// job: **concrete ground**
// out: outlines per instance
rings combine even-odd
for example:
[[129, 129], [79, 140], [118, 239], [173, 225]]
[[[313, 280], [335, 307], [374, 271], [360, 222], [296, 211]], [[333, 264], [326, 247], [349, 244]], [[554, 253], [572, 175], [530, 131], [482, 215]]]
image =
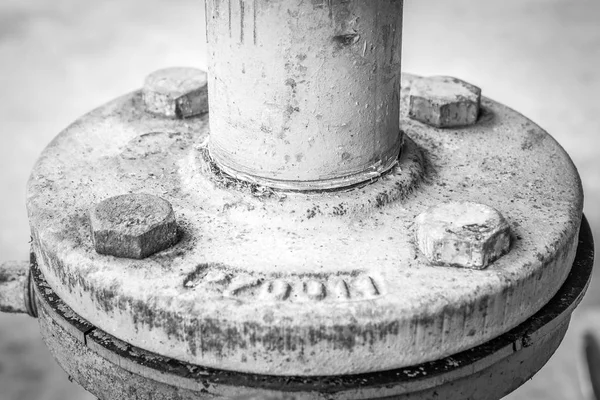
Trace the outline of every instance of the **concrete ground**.
[[[203, 2], [199, 0], [53, 0], [1, 0], [0, 5], [0, 242], [0, 260], [27, 258], [29, 237], [24, 191], [29, 172], [39, 153], [57, 133], [80, 115], [113, 98], [140, 86], [145, 74], [161, 67], [177, 65], [205, 66]], [[515, 108], [545, 128], [565, 147], [580, 171], [586, 194], [585, 211], [600, 242], [600, 153], [598, 149], [600, 126], [600, 24], [600, 2], [592, 0], [418, 0], [405, 2], [404, 70], [424, 75], [443, 74], [458, 76], [482, 87], [485, 95]], [[83, 400], [93, 398], [71, 382], [53, 361], [41, 341], [36, 322], [28, 317], [0, 314], [0, 400]], [[581, 333], [592, 324], [600, 304], [600, 279], [595, 279], [564, 343], [550, 363], [528, 383], [511, 395], [509, 399], [590, 399], [581, 366]]]

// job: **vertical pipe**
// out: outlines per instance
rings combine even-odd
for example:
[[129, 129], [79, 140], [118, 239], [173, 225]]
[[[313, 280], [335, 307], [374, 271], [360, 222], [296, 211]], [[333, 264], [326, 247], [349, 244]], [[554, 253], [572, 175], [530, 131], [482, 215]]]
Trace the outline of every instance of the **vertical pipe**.
[[285, 189], [309, 190], [347, 186], [379, 176], [395, 164], [402, 142], [402, 135], [399, 128], [399, 102], [401, 59], [402, 0], [207, 0], [207, 35], [209, 52], [210, 156], [224, 171], [238, 178]]

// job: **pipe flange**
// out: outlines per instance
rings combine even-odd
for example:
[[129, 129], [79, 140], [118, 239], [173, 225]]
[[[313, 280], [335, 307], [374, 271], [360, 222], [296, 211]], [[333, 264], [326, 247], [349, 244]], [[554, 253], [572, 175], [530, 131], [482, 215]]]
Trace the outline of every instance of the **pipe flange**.
[[370, 399], [400, 396], [404, 399], [421, 399], [429, 396], [450, 399], [476, 398], [482, 400], [489, 400], [501, 398], [525, 382], [543, 366], [558, 346], [566, 332], [571, 314], [583, 297], [589, 285], [594, 260], [594, 246], [589, 226], [585, 218], [579, 236], [577, 255], [569, 276], [557, 294], [537, 313], [515, 329], [478, 347], [435, 361], [400, 369], [348, 376], [323, 376], [317, 377], [291, 376], [281, 377], [239, 373], [203, 367], [182, 362], [151, 353], [121, 341], [90, 324], [74, 313], [52, 290], [35, 264], [33, 268], [35, 281], [41, 307], [41, 329], [44, 339], [62, 367], [87, 390], [103, 398], [117, 398], [124, 393], [136, 393], [137, 398], [160, 400], [210, 398], [214, 396], [231, 398], [242, 394], [262, 399], [269, 398], [284, 400], [319, 399], [325, 400], [355, 398]]
[[[28, 204], [34, 248], [40, 267], [52, 288], [75, 312], [110, 334], [126, 342], [167, 357], [199, 365], [262, 374], [309, 375], [351, 374], [393, 369], [433, 360], [482, 344], [522, 323], [549, 301], [563, 283], [574, 258], [582, 210], [582, 191], [578, 174], [567, 154], [546, 132], [513, 110], [483, 97], [478, 122], [467, 127], [439, 129], [407, 117], [410, 86], [420, 78], [404, 74], [401, 98], [401, 124], [407, 137], [397, 169], [372, 183], [346, 190], [305, 193], [275, 190], [246, 182], [242, 188], [222, 182], [204, 156], [208, 134], [207, 115], [178, 121], [146, 114], [140, 92], [124, 96], [83, 117], [53, 140], [34, 168], [28, 187]], [[480, 203], [499, 211], [511, 228], [510, 251], [481, 271], [432, 264], [416, 245], [415, 218], [429, 208], [450, 201]], [[91, 206], [109, 197], [128, 193], [149, 193], [171, 202], [183, 237], [176, 245], [140, 261], [97, 254], [91, 241], [88, 214]]]

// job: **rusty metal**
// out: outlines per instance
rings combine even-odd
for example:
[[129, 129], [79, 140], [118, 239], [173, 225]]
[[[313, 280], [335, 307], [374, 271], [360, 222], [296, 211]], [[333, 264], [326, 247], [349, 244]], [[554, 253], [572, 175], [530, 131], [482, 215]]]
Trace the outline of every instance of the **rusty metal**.
[[434, 398], [462, 400], [468, 398], [483, 400], [499, 399], [528, 380], [551, 356], [565, 334], [572, 312], [582, 299], [589, 285], [592, 270], [594, 248], [590, 227], [584, 219], [580, 234], [577, 254], [570, 274], [558, 293], [537, 313], [518, 327], [480, 346], [442, 359], [405, 368], [358, 375], [309, 377], [301, 376], [268, 376], [213, 369], [180, 362], [151, 353], [121, 341], [81, 319], [53, 292], [38, 269], [34, 267], [34, 275], [42, 313], [41, 322], [42, 334], [49, 347], [65, 370], [87, 389], [102, 399], [120, 399], [124, 393], [135, 393], [136, 399], [151, 400], [214, 398], [298, 400], [307, 399], [337, 399], [360, 398], [364, 399], [393, 398], [408, 400]]
[[[577, 172], [563, 149], [544, 131], [519, 114], [487, 98], [482, 99], [483, 114], [478, 123], [467, 128], [438, 130], [407, 117], [410, 87], [422, 78], [404, 75], [400, 120], [407, 140], [395, 167], [382, 179], [347, 190], [312, 193], [286, 192], [237, 180], [221, 171], [208, 155], [205, 144], [209, 136], [207, 115], [180, 121], [146, 114], [139, 91], [116, 100], [85, 116], [58, 137], [35, 165], [28, 187], [28, 203], [34, 250], [47, 280], [59, 296], [80, 315], [121, 340], [171, 358], [205, 366], [267, 374], [326, 375], [358, 373], [409, 366], [479, 345], [518, 325], [546, 304], [565, 280], [575, 253], [582, 206], [582, 192]], [[494, 208], [505, 217], [516, 237], [510, 252], [482, 271], [431, 266], [415, 245], [415, 217], [431, 207], [450, 200], [478, 202]], [[90, 205], [112, 196], [140, 192], [156, 195], [171, 202], [183, 234], [178, 244], [142, 261], [110, 258], [94, 252], [87, 215]], [[71, 165], [57, 171], [56, 165]]]
[[441, 76], [434, 76], [422, 80], [415, 85], [411, 87], [409, 107], [409, 117], [438, 128], [445, 128], [467, 126], [476, 123], [480, 113], [481, 89], [471, 84], [453, 77]]
[[402, 15], [403, 2], [399, 0], [305, 1], [288, 0], [281, 2], [258, 0], [247, 2], [229, 2], [221, 0], [208, 0], [207, 5], [207, 27], [210, 118], [210, 154], [220, 168], [231, 176], [265, 186], [297, 190], [323, 189], [348, 186], [379, 177], [394, 166], [402, 143], [402, 133], [398, 124], [400, 79]]
[[178, 241], [178, 230], [174, 212], [170, 203], [160, 197], [146, 194], [127, 194], [108, 198], [93, 206], [89, 215], [92, 234], [92, 240], [96, 251], [100, 254], [139, 259], [144, 258], [173, 246]]
[[25, 313], [33, 317], [37, 317], [37, 309], [33, 294], [33, 289], [29, 267], [29, 262], [25, 261], [13, 261], [0, 264], [0, 312], [15, 313]]
[[[452, 77], [425, 78], [400, 72], [402, 0], [299, 1], [207, 1], [208, 73], [181, 67], [150, 73], [143, 88], [112, 101], [78, 119], [45, 149], [32, 171], [27, 190], [35, 282], [20, 274], [22, 307], [33, 315], [38, 304], [42, 334], [58, 362], [81, 384], [100, 398], [113, 399], [128, 393], [138, 399], [207, 398], [218, 396], [289, 394], [301, 398], [422, 398], [442, 394], [449, 398], [496, 398], [515, 388], [542, 366], [563, 338], [572, 311], [587, 288], [591, 266], [589, 226], [582, 220], [583, 192], [577, 171], [566, 152], [542, 129], [510, 108], [482, 96], [480, 89]], [[442, 248], [450, 237], [459, 252], [438, 254], [426, 244], [434, 240], [430, 217], [444, 221]], [[446, 231], [457, 227], [479, 230], [473, 235]], [[471, 205], [448, 211], [446, 204]], [[471, 221], [473, 206], [482, 213]]]
[[204, 113], [208, 111], [207, 75], [204, 71], [193, 68], [187, 68], [177, 67], [162, 69], [154, 72], [147, 76], [144, 83], [143, 92], [143, 98], [146, 110], [148, 112], [159, 116], [171, 118], [189, 118]]
[[449, 202], [435, 206], [416, 217], [417, 231], [417, 239], [420, 250], [433, 264], [466, 267], [480, 269], [484, 268], [509, 251], [511, 234], [509, 225], [501, 214], [492, 208], [485, 205], [471, 202]]
[[31, 268], [28, 262], [27, 269], [27, 278], [24, 284], [23, 290], [24, 294], [25, 310], [28, 315], [34, 318], [38, 318], [39, 315], [38, 310], [37, 302], [35, 294], [35, 284], [33, 280]]

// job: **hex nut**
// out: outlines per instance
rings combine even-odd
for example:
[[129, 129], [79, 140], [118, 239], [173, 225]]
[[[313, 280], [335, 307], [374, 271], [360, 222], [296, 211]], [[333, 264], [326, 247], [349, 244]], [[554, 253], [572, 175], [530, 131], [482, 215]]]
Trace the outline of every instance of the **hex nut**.
[[167, 201], [159, 197], [147, 194], [127, 194], [108, 198], [94, 206], [91, 210], [89, 216], [94, 246], [97, 253], [119, 257], [141, 259], [173, 246], [178, 240], [176, 219], [171, 204]]
[[448, 202], [433, 207], [416, 217], [416, 237], [419, 249], [432, 264], [477, 269], [483, 269], [510, 250], [510, 227], [504, 218], [497, 210], [482, 204], [470, 202]]
[[152, 73], [146, 77], [142, 93], [146, 111], [153, 114], [169, 118], [187, 118], [208, 112], [207, 73], [199, 69], [183, 67], [175, 67], [158, 70]]
[[413, 119], [438, 128], [448, 128], [466, 126], [476, 124], [479, 114], [481, 99], [481, 89], [471, 84], [452, 77], [434, 76], [415, 81], [410, 89], [409, 106], [409, 117]]

